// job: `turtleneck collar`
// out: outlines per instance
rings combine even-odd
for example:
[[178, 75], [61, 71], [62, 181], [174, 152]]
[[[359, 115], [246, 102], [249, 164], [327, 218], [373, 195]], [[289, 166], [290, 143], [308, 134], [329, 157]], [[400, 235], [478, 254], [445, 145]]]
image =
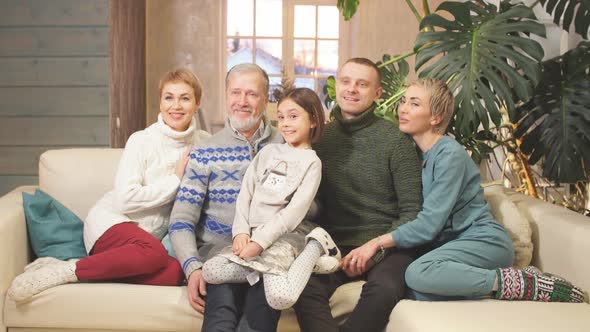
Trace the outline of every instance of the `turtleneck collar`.
[[351, 119], [345, 119], [342, 115], [342, 111], [338, 105], [332, 110], [331, 114], [342, 127], [344, 129], [349, 132], [353, 132], [364, 128], [372, 124], [378, 117], [373, 113], [376, 107], [376, 103], [373, 103], [369, 108], [359, 115]]
[[161, 114], [158, 114], [158, 128], [161, 134], [172, 139], [176, 141], [192, 141], [196, 127], [196, 121], [194, 116], [192, 117], [191, 122], [187, 130], [180, 132], [175, 130], [170, 127], [164, 122]]

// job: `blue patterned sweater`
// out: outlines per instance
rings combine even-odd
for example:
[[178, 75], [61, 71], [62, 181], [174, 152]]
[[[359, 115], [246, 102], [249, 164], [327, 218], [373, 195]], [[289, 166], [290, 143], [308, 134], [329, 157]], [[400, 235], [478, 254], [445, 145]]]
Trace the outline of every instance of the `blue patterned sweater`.
[[201, 268], [204, 262], [224, 247], [232, 243], [232, 226], [234, 218], [236, 200], [240, 190], [242, 179], [251, 161], [256, 153], [268, 143], [282, 143], [282, 137], [274, 128], [266, 124], [257, 131], [251, 141], [247, 140], [227, 123], [224, 129], [210, 138], [201, 141], [193, 147], [187, 167], [176, 197], [170, 218], [169, 234], [177, 258], [181, 264], [187, 278], [195, 270]]

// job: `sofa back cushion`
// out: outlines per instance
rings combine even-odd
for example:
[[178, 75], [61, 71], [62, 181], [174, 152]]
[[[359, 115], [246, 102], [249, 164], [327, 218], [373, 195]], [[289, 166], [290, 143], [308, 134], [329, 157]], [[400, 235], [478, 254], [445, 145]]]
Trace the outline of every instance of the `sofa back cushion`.
[[69, 209], [81, 219], [85, 219], [90, 208], [107, 192], [113, 188], [115, 175], [123, 149], [97, 148], [75, 148], [73, 149], [49, 150], [41, 155], [39, 165], [39, 187]]
[[514, 258], [513, 267], [522, 268], [531, 264], [533, 253], [532, 230], [529, 221], [520, 212], [518, 207], [512, 202], [510, 198], [505, 192], [504, 187], [495, 185], [484, 188], [484, 192], [485, 198], [489, 205], [492, 213], [496, 220], [504, 226], [512, 241], [514, 252]]

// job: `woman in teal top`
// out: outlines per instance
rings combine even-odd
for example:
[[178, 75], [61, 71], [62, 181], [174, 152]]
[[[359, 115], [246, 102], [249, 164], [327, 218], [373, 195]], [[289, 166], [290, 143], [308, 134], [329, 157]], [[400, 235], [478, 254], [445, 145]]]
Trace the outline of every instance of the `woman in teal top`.
[[484, 198], [479, 171], [463, 147], [453, 139], [444, 135], [453, 113], [454, 101], [452, 93], [442, 81], [426, 78], [417, 81], [410, 85], [400, 103], [399, 112], [399, 125], [401, 131], [411, 136], [422, 152], [423, 161], [422, 180], [424, 200], [423, 207], [416, 219], [400, 226], [392, 232], [382, 235], [349, 253], [342, 261], [341, 265], [355, 264], [364, 271], [367, 262], [377, 251], [395, 247], [402, 249], [422, 246], [432, 249], [410, 265], [405, 273], [407, 285], [411, 288], [416, 299], [433, 300], [460, 298], [475, 298], [489, 296], [505, 300], [527, 300], [573, 302], [582, 302], [584, 298], [581, 290], [562, 278], [543, 273], [531, 266], [521, 270], [511, 268], [514, 254], [511, 240], [502, 225], [495, 221]]

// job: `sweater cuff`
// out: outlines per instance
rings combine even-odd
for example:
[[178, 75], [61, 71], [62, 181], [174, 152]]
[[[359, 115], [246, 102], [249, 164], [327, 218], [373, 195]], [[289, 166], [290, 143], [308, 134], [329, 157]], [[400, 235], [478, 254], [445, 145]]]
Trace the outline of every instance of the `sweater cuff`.
[[395, 247], [402, 249], [407, 248], [407, 244], [403, 241], [401, 232], [400, 232], [399, 228], [395, 230], [391, 233], [391, 234], [395, 244]]
[[183, 270], [187, 279], [189, 278], [190, 274], [196, 270], [201, 269], [203, 265], [204, 264], [195, 257], [190, 257], [192, 258], [187, 259], [182, 265]]
[[383, 249], [385, 250], [380, 250], [373, 256], [371, 258], [374, 262], [376, 264], [380, 262], [389, 254], [389, 250], [387, 249]]
[[257, 234], [253, 234], [252, 238], [251, 236], [251, 241], [254, 242], [256, 242], [258, 244], [265, 250], [272, 244], [272, 241], [269, 241], [261, 236]]

